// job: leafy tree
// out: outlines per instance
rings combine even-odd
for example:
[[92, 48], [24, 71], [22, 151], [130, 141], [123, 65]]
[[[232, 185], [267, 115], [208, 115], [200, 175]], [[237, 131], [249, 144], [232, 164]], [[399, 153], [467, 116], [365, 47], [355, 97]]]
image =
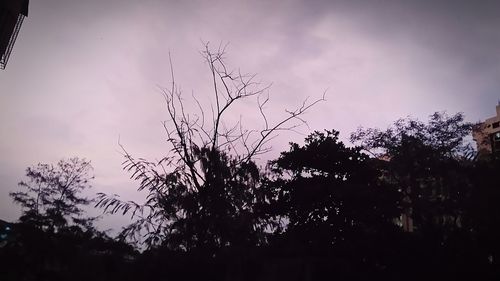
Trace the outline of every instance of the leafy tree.
[[385, 130], [360, 128], [351, 135], [351, 141], [357, 144], [377, 158], [386, 160], [384, 170], [384, 180], [395, 185], [404, 197], [401, 205], [404, 209], [404, 216], [410, 218], [410, 224], [405, 226], [408, 231], [418, 230], [434, 234], [443, 237], [443, 231], [453, 231], [461, 227], [461, 202], [465, 199], [470, 188], [470, 184], [464, 173], [464, 163], [471, 159], [474, 153], [467, 139], [471, 135], [472, 124], [464, 121], [464, 115], [460, 113], [450, 116], [445, 113], [433, 113], [427, 123], [409, 118], [397, 120], [393, 125]]
[[391, 126], [385, 130], [381, 130], [376, 128], [364, 128], [360, 127], [357, 131], [351, 134], [351, 141], [359, 145], [365, 151], [376, 157], [382, 157], [391, 158], [394, 154], [398, 154], [402, 143], [410, 138], [417, 140], [423, 145], [430, 148], [435, 152], [437, 156], [442, 157], [461, 159], [464, 157], [470, 157], [474, 152], [470, 143], [466, 140], [471, 134], [473, 124], [465, 121], [464, 113], [457, 113], [451, 116], [443, 112], [436, 112], [429, 116], [429, 121], [426, 123], [410, 117], [399, 119]]
[[[270, 98], [266, 93], [268, 87], [261, 87], [254, 80], [255, 75], [246, 75], [238, 71], [230, 71], [224, 60], [225, 54], [224, 48], [219, 48], [216, 52], [212, 52], [207, 45], [202, 53], [210, 71], [213, 88], [213, 101], [210, 118], [198, 100], [193, 96], [194, 102], [199, 108], [197, 115], [186, 112], [182, 94], [174, 80], [173, 70], [171, 88], [162, 90], [170, 119], [163, 124], [171, 147], [170, 154], [155, 162], [134, 158], [124, 150], [124, 155], [126, 159], [124, 168], [132, 174], [132, 178], [141, 182], [138, 189], [147, 191], [146, 203], [125, 202], [116, 197], [100, 194], [97, 206], [104, 208], [105, 212], [131, 214], [135, 222], [124, 229], [121, 236], [137, 241], [145, 237], [145, 243], [150, 247], [160, 245], [176, 250], [188, 250], [199, 249], [209, 253], [230, 246], [239, 247], [264, 243], [266, 221], [257, 215], [254, 208], [261, 197], [259, 189], [261, 181], [261, 173], [254, 161], [255, 157], [269, 151], [268, 143], [279, 130], [291, 130], [303, 123], [301, 115], [324, 98], [311, 102], [304, 101], [297, 109], [285, 111], [288, 115], [276, 123], [270, 122], [264, 110]], [[244, 129], [241, 120], [232, 123], [227, 113], [253, 96], [257, 101], [257, 114], [261, 114], [263, 126], [254, 130]]]
[[39, 163], [37, 166], [26, 168], [26, 180], [19, 183], [19, 186], [25, 189], [25, 191], [11, 192], [10, 195], [13, 199], [15, 203], [20, 204], [23, 208], [23, 213], [20, 218], [21, 222], [33, 224], [44, 230], [57, 231], [69, 225], [70, 221], [75, 224], [89, 227], [92, 219], [83, 217], [84, 212], [82, 207], [91, 203], [91, 200], [81, 195], [82, 191], [91, 187], [90, 182], [94, 177], [91, 175], [92, 167], [89, 161], [75, 157], [67, 160], [60, 160], [56, 165]]
[[104, 233], [97, 230], [93, 227], [94, 218], [85, 217], [83, 207], [90, 204], [92, 200], [83, 196], [82, 192], [91, 187], [92, 174], [92, 167], [90, 161], [76, 157], [61, 160], [56, 164], [40, 164], [26, 169], [26, 179], [18, 184], [26, 191], [17, 191], [10, 194], [16, 203], [20, 204], [24, 209], [19, 223], [10, 224], [9, 240], [3, 246], [0, 252], [0, 263], [5, 265], [0, 272], [0, 280], [126, 280], [129, 269], [125, 266], [129, 258], [133, 258], [136, 254], [135, 250], [129, 245], [112, 239]]
[[381, 234], [394, 229], [394, 220], [401, 213], [397, 206], [398, 194], [389, 188], [378, 183], [379, 174], [366, 154], [362, 153], [359, 147], [347, 147], [338, 140], [339, 131], [326, 131], [325, 133], [315, 132], [306, 138], [304, 147], [292, 142], [289, 151], [281, 153], [280, 157], [272, 163], [272, 169], [277, 175], [277, 179], [271, 183], [274, 190], [268, 201], [274, 201], [274, 209], [279, 210], [278, 214], [285, 217], [289, 221], [286, 232], [296, 236], [301, 243], [326, 246], [341, 244], [345, 242], [361, 241], [371, 234]]
[[400, 206], [403, 208], [403, 215], [410, 219], [405, 228], [409, 233], [397, 246], [404, 254], [394, 260], [394, 269], [400, 268], [404, 272], [412, 272], [422, 270], [414, 277], [419, 280], [432, 275], [437, 279], [476, 279], [493, 280], [498, 279], [499, 273], [498, 258], [500, 251], [498, 240], [498, 208], [496, 202], [499, 197], [497, 176], [499, 167], [494, 156], [477, 159], [469, 141], [473, 125], [465, 121], [462, 112], [451, 116], [444, 113], [431, 114], [428, 123], [409, 118], [401, 119], [385, 130], [361, 128], [351, 135], [351, 140], [382, 161], [380, 168], [383, 174], [381, 179], [396, 186], [403, 196]]

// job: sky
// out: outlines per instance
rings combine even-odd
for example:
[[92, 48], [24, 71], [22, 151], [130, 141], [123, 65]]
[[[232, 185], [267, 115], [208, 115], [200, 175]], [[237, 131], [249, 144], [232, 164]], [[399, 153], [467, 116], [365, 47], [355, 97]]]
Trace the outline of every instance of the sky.
[[[206, 41], [215, 48], [226, 43], [227, 63], [231, 69], [257, 74], [256, 80], [269, 87], [270, 102], [265, 111], [275, 120], [286, 117], [285, 109], [294, 109], [306, 98], [319, 98], [326, 91], [326, 101], [319, 104], [305, 115], [309, 127], [302, 127], [299, 133], [285, 132], [272, 141], [273, 151], [261, 157], [260, 162], [275, 158], [291, 141], [300, 143], [306, 134], [314, 130], [337, 129], [344, 141], [359, 126], [385, 128], [396, 119], [410, 115], [424, 120], [435, 111], [464, 112], [468, 121], [475, 122], [493, 116], [500, 96], [500, 1], [473, 1], [451, 0], [419, 1], [350, 0], [300, 1], [257, 1], [65, 0], [32, 0], [6, 69], [0, 75], [0, 218], [13, 221], [20, 216], [20, 207], [12, 204], [8, 192], [18, 190], [17, 183], [23, 178], [26, 167], [40, 163], [56, 163], [59, 159], [77, 156], [91, 160], [94, 168], [93, 191], [120, 195], [123, 199], [141, 200], [142, 196], [136, 192], [137, 186], [121, 168], [122, 158], [118, 141], [133, 155], [153, 160], [161, 158], [169, 149], [162, 123], [168, 116], [160, 89], [171, 84], [169, 53], [172, 59], [176, 83], [180, 86], [191, 109], [188, 98], [193, 94], [207, 106], [212, 95], [209, 68], [200, 53]], [[245, 127], [258, 128], [263, 124], [255, 115], [255, 101], [249, 101], [237, 112], [232, 112], [228, 119], [242, 117]], [[129, 221], [129, 217], [113, 216], [101, 220], [100, 227], [117, 229]]]

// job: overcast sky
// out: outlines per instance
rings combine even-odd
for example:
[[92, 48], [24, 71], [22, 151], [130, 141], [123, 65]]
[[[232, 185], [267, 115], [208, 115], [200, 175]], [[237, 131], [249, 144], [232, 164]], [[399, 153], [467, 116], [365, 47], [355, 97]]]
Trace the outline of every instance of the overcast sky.
[[[209, 71], [199, 52], [208, 40], [214, 47], [221, 43], [229, 43], [227, 50], [228, 65], [248, 73], [256, 73], [263, 85], [272, 83], [268, 113], [276, 118], [285, 116], [284, 109], [291, 109], [307, 97], [320, 97], [327, 88], [327, 100], [306, 115], [310, 128], [302, 128], [303, 133], [319, 129], [338, 129], [344, 139], [359, 126], [385, 127], [398, 118], [410, 115], [424, 119], [435, 111], [464, 112], [470, 122], [494, 116], [496, 103], [500, 97], [500, 1], [380, 1], [213, 1], [107, 0], [31, 0], [29, 17], [25, 19], [6, 70], [0, 73], [0, 219], [16, 220], [21, 210], [12, 204], [7, 192], [17, 190], [17, 182], [23, 178], [25, 168], [38, 162], [53, 163], [64, 157], [79, 156], [92, 160], [95, 171], [94, 191], [120, 194], [125, 199], [139, 198], [135, 191], [136, 185], [121, 168], [118, 138], [131, 154], [152, 159], [160, 158], [168, 149], [161, 121], [168, 119], [159, 87], [171, 85], [167, 53], [171, 53], [177, 83], [188, 96], [193, 93], [202, 100], [211, 96]], [[300, 142], [305, 136], [291, 133], [282, 135], [273, 142], [274, 151], [265, 157], [273, 158], [291, 141]], [[126, 222], [126, 218], [115, 217], [104, 221], [103, 225], [115, 227]], [[257, 126], [253, 113], [242, 111], [243, 118], [250, 127]]]

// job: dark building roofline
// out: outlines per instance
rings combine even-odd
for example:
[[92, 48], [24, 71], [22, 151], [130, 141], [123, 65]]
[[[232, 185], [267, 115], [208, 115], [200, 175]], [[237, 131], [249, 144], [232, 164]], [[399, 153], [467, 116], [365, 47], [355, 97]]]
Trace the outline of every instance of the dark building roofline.
[[0, 0], [0, 7], [8, 10], [12, 13], [18, 15], [16, 14], [21, 14], [27, 17], [28, 15], [29, 0]]
[[0, 0], [0, 69], [5, 69], [11, 53], [18, 34], [24, 19], [28, 14], [28, 10], [29, 0]]

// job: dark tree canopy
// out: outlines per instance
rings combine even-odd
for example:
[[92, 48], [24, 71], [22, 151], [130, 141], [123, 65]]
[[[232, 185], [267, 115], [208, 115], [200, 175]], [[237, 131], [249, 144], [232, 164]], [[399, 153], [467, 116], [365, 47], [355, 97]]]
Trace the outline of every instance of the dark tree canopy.
[[468, 193], [470, 182], [465, 176], [465, 165], [472, 157], [473, 151], [467, 140], [471, 133], [472, 124], [464, 121], [464, 117], [462, 113], [449, 116], [445, 113], [433, 113], [427, 123], [409, 118], [398, 120], [390, 127], [383, 131], [378, 129], [369, 128], [367, 129], [361, 128], [351, 135], [351, 140], [361, 145], [364, 149], [380, 159], [384, 159], [385, 180], [395, 185], [404, 197], [403, 204], [405, 215], [411, 219], [410, 225], [406, 226], [408, 231], [416, 230], [434, 232], [451, 231], [461, 227], [460, 202]]
[[400, 212], [397, 206], [398, 193], [384, 186], [380, 185], [378, 180], [379, 174], [371, 165], [371, 161], [368, 156], [360, 151], [358, 147], [347, 147], [338, 140], [339, 133], [335, 131], [326, 131], [325, 133], [315, 132], [307, 137], [304, 146], [292, 143], [289, 151], [281, 153], [280, 157], [272, 163], [272, 170], [279, 175], [271, 184], [274, 188], [275, 204], [280, 214], [289, 220], [287, 232], [296, 233], [307, 243], [316, 243], [330, 245], [365, 235], [372, 232], [383, 232], [388, 228], [394, 228], [393, 220], [399, 216]]
[[232, 246], [253, 245], [259, 241], [259, 223], [253, 215], [253, 203], [257, 195], [257, 190], [260, 179], [260, 173], [253, 161], [237, 164], [238, 160], [231, 157], [219, 151], [203, 148], [192, 154], [200, 164], [199, 174], [203, 179], [203, 183], [197, 188], [183, 169], [178, 168], [169, 173], [156, 173], [156, 164], [134, 159], [129, 156], [126, 167], [133, 171], [142, 170], [136, 175], [136, 179], [141, 181], [141, 189], [146, 188], [149, 192], [147, 200], [144, 206], [134, 205], [112, 205], [114, 199], [101, 197], [100, 205], [112, 207], [125, 212], [132, 208], [133, 213], [138, 216], [138, 220], [127, 228], [121, 235], [136, 236], [145, 226], [147, 233], [146, 243], [153, 245], [158, 243], [171, 249], [189, 250], [194, 249], [203, 249], [209, 251], [225, 246]]
[[[20, 223], [0, 223], [0, 280], [201, 280], [329, 280], [333, 278], [341, 280], [498, 280], [500, 275], [499, 209], [500, 193], [498, 182], [499, 161], [493, 157], [478, 159], [468, 157], [464, 131], [446, 128], [464, 128], [463, 119], [431, 116], [429, 124], [413, 120], [399, 121], [386, 131], [368, 129], [357, 131], [357, 136], [364, 147], [348, 147], [341, 142], [337, 131], [314, 132], [307, 137], [303, 145], [294, 143], [264, 170], [256, 165], [254, 161], [213, 142], [196, 143], [189, 132], [195, 132], [194, 125], [182, 117], [168, 134], [172, 149], [170, 155], [156, 162], [134, 158], [125, 151], [124, 167], [139, 183], [139, 189], [147, 191], [148, 197], [145, 203], [126, 202], [101, 194], [98, 204], [111, 212], [131, 213], [136, 220], [121, 234], [127, 236], [144, 235], [150, 248], [141, 253], [122, 241], [113, 240], [103, 233], [81, 227], [82, 206], [89, 202], [78, 193], [89, 186], [90, 162], [77, 159], [64, 160], [56, 165], [41, 164], [27, 169], [27, 179], [19, 185], [27, 190], [10, 194], [25, 208]], [[377, 158], [371, 158], [362, 151], [370, 146]], [[455, 133], [448, 142], [443, 135], [451, 131]], [[217, 136], [227, 141], [231, 134]], [[444, 128], [435, 128], [439, 122]]]
[[56, 165], [50, 164], [40, 164], [26, 169], [26, 180], [18, 184], [26, 191], [11, 192], [10, 195], [13, 199], [15, 203], [20, 204], [23, 208], [23, 214], [20, 219], [22, 222], [31, 223], [42, 229], [58, 230], [69, 225], [70, 223], [89, 226], [91, 219], [83, 217], [84, 213], [82, 207], [91, 203], [91, 200], [81, 195], [82, 191], [91, 187], [90, 182], [94, 177], [91, 175], [92, 167], [89, 161], [77, 157], [59, 161]]
[[0, 280], [124, 280], [128, 273], [126, 265], [127, 260], [136, 256], [136, 251], [131, 246], [111, 238], [103, 232], [99, 231], [92, 225], [96, 218], [90, 218], [86, 216], [83, 208], [93, 201], [83, 196], [82, 192], [91, 188], [92, 173], [93, 169], [90, 161], [76, 157], [61, 160], [56, 164], [40, 164], [26, 169], [26, 179], [20, 182], [19, 186], [23, 191], [11, 192], [14, 202], [23, 206], [23, 212], [18, 223], [8, 223], [0, 221], [1, 234], [0, 253]]
[[366, 151], [376, 157], [392, 157], [400, 152], [401, 143], [411, 141], [411, 139], [416, 140], [442, 157], [457, 157], [470, 156], [473, 151], [469, 142], [467, 142], [467, 138], [471, 136], [472, 124], [464, 120], [464, 113], [457, 113], [451, 116], [448, 115], [444, 112], [437, 112], [429, 116], [429, 120], [427, 123], [409, 117], [397, 120], [390, 127], [385, 130], [381, 130], [376, 128], [364, 128], [360, 127], [357, 131], [351, 134], [351, 142], [359, 145]]

